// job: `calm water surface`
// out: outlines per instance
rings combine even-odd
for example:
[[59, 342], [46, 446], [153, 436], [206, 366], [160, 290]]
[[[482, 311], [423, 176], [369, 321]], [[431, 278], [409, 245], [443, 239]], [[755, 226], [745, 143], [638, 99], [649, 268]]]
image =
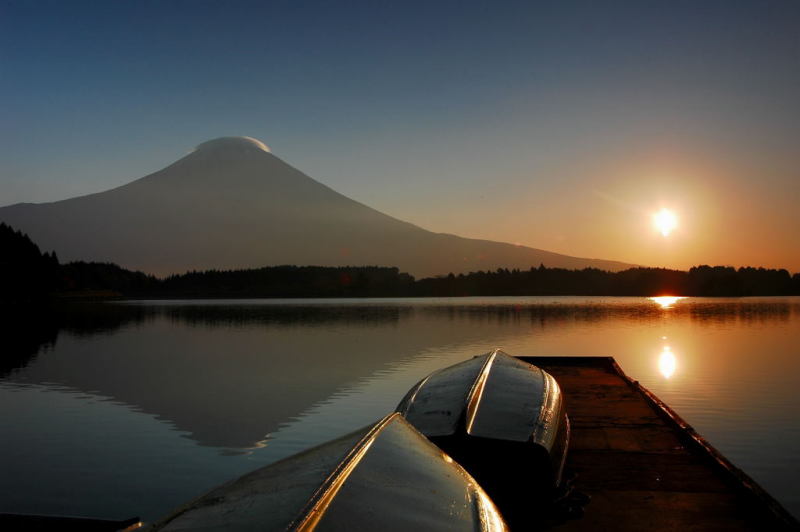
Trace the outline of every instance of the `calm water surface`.
[[113, 518], [137, 515], [151, 521], [175, 506], [231, 478], [370, 423], [393, 409], [411, 385], [432, 371], [499, 346], [514, 355], [613, 355], [627, 373], [660, 396], [739, 467], [743, 468], [796, 515], [800, 515], [800, 494], [795, 481], [800, 473], [800, 298], [682, 299], [670, 305], [642, 298], [527, 297], [438, 299], [173, 301], [90, 304], [9, 317], [3, 321], [4, 352], [0, 367], [0, 511], [86, 515]]

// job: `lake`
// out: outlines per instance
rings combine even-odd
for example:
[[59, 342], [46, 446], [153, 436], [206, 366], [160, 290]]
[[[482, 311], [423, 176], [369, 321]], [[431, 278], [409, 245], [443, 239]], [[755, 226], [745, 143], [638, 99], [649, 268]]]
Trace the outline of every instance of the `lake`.
[[150, 301], [77, 304], [25, 312], [8, 309], [2, 325], [4, 353], [0, 362], [0, 512], [83, 515], [119, 519], [137, 515], [149, 522], [191, 498], [234, 477], [373, 422], [393, 409], [410, 387], [430, 372], [499, 346], [512, 355], [613, 355], [626, 373], [658, 395], [735, 464], [749, 474], [796, 515], [800, 515], [800, 490], [795, 489], [800, 465], [800, 297], [723, 299], [689, 298], [672, 301], [643, 298], [552, 297], [437, 298], [431, 299]]

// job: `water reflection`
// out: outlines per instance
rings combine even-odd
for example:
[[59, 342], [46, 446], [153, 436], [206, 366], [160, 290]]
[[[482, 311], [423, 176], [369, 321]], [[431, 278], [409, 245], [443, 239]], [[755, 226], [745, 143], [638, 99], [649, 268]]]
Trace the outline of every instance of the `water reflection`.
[[0, 336], [2, 343], [0, 362], [0, 378], [26, 367], [39, 355], [55, 350], [61, 331], [77, 337], [87, 337], [112, 332], [128, 326], [136, 326], [156, 318], [157, 312], [151, 308], [79, 302], [73, 304], [11, 307], [0, 305]]
[[8, 380], [20, 384], [36, 385], [54, 383], [88, 395], [108, 398], [173, 424], [174, 428], [201, 445], [219, 449], [222, 454], [250, 451], [265, 446], [269, 435], [307, 411], [399, 361], [415, 356], [429, 346], [454, 345], [460, 342], [485, 342], [489, 347], [497, 340], [499, 331], [464, 331], [442, 326], [427, 315], [416, 315], [412, 306], [362, 305], [219, 305], [213, 304], [99, 305], [85, 309], [75, 309], [65, 322], [56, 355], [15, 361]]
[[659, 359], [659, 370], [665, 379], [670, 379], [675, 372], [677, 367], [677, 360], [670, 347], [671, 346], [665, 345], [662, 349]]
[[[128, 514], [130, 500], [143, 501], [133, 511], [151, 517], [217, 483], [373, 421], [392, 409], [411, 385], [434, 370], [498, 346], [519, 355], [613, 355], [627, 373], [650, 388], [749, 473], [759, 470], [748, 459], [754, 455], [768, 465], [779, 460], [789, 494], [800, 468], [790, 452], [765, 452], [764, 440], [795, 449], [800, 443], [796, 422], [800, 409], [794, 395], [800, 370], [800, 298], [676, 299], [665, 307], [654, 298], [531, 297], [340, 301], [158, 302], [99, 304], [50, 309], [3, 321], [0, 375], [0, 405], [14, 422], [2, 437], [0, 469], [31, 478], [31, 492], [19, 491], [19, 478], [0, 479], [0, 511], [14, 511], [2, 504], [3, 494], [19, 492], [17, 500], [41, 501], [42, 486], [71, 485], [73, 455], [58, 455], [61, 448], [92, 457], [93, 463], [81, 468], [85, 494], [73, 498], [76, 505], [94, 498], [112, 509], [101, 480], [112, 483], [142, 471], [144, 477], [165, 479], [157, 489], [145, 481], [119, 503], [120, 513]], [[57, 443], [35, 453], [25, 448], [46, 433]], [[759, 443], [742, 451], [743, 426], [753, 427]], [[86, 513], [79, 505], [51, 506], [38, 510], [54, 513]], [[89, 441], [106, 442], [88, 451]], [[661, 336], [661, 352], [652, 342]], [[757, 403], [770, 400], [780, 407]]]
[[[128, 304], [84, 304], [43, 310], [37, 315], [3, 321], [3, 337], [8, 354], [0, 361], [0, 375], [17, 383], [56, 383], [84, 393], [107, 397], [167, 421], [202, 445], [220, 448], [222, 453], [256, 449], [266, 444], [266, 436], [320, 403], [403, 360], [410, 360], [431, 349], [470, 356], [501, 345], [516, 354], [595, 354], [622, 357], [637, 345], [633, 328], [613, 341], [571, 344], [563, 335], [589, 326], [595, 338], [619, 324], [643, 329], [665, 320], [664, 313], [645, 298], [560, 298], [486, 298], [398, 300], [364, 300], [343, 304], [339, 301], [163, 302]], [[788, 320], [799, 312], [800, 299], [783, 298], [762, 301], [693, 299], [669, 310], [671, 320], [771, 322]], [[668, 348], [659, 356], [659, 375], [669, 379], [678, 368], [674, 354]], [[634, 360], [625, 362], [627, 370], [636, 373], [652, 371]], [[650, 298], [671, 305], [680, 298]]]

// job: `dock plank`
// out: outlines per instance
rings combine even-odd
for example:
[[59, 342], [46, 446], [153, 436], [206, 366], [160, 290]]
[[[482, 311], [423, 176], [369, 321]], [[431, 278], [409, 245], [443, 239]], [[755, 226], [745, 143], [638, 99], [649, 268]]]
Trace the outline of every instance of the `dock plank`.
[[693, 531], [800, 530], [798, 522], [756, 483], [730, 463], [676, 414], [635, 381], [626, 376], [611, 357], [519, 357], [546, 370], [558, 380], [564, 395], [572, 431], [566, 467], [577, 474], [574, 488], [593, 497], [581, 518], [554, 525], [552, 529], [565, 531], [606, 530]]

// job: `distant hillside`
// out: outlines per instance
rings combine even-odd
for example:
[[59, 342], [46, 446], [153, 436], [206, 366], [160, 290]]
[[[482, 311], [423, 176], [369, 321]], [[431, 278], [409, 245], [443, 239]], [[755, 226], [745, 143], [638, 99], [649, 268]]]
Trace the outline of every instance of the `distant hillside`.
[[193, 270], [253, 268], [268, 265], [293, 264], [329, 266], [364, 265], [394, 266], [419, 278], [445, 273], [539, 266], [579, 269], [588, 267], [616, 271], [632, 266], [612, 261], [571, 257], [532, 248], [431, 232], [391, 217], [348, 198], [309, 177], [270, 153], [264, 144], [241, 136], [207, 141], [185, 157], [158, 172], [105, 192], [44, 204], [18, 204], [0, 208], [0, 220], [25, 232], [43, 248], [55, 250], [62, 259], [108, 262], [160, 276]]
[[787, 270], [699, 266], [686, 271], [657, 268], [636, 268], [615, 272], [586, 268], [578, 271], [541, 266], [524, 270], [499, 268], [495, 270], [443, 275], [418, 280], [394, 267], [354, 266], [334, 267], [285, 265], [252, 269], [191, 271], [162, 278], [122, 268], [116, 264], [78, 261], [60, 265], [55, 253], [44, 253], [24, 234], [0, 222], [0, 301], [40, 301], [47, 298], [99, 298], [118, 297], [141, 298], [296, 298], [462, 296], [592, 295], [603, 296], [651, 296], [655, 295], [706, 296], [800, 295], [800, 273], [790, 274]]

